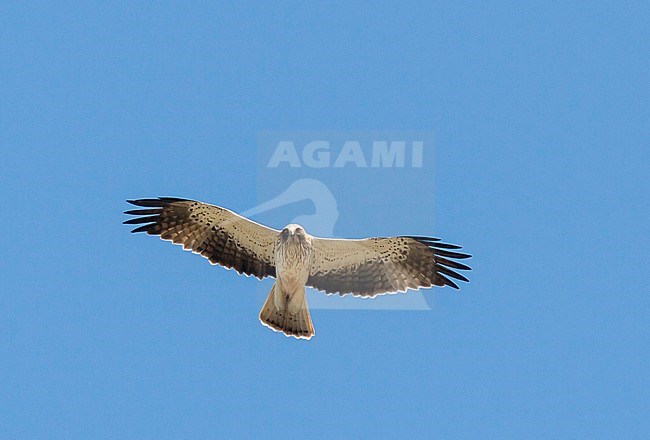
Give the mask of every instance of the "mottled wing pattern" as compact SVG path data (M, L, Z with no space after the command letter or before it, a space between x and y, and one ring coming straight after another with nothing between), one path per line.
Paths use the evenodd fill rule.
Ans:
M125 214L139 216L123 222L127 224L144 224L136 228L131 232L145 232L150 235L157 235L176 244L182 245L184 250L190 250L205 257L213 264L219 264L227 268L231 268L241 274L252 275L261 279L268 276L275 277L274 248L279 232L242 217L227 209L191 200L163 197L154 199L127 200L132 204L146 209L129 210Z
M459 246L441 243L439 239L426 237L403 236L405 237L371 238L359 240L314 239L314 257L307 285L326 292L368 297L394 292L404 292L408 289L415 289L446 285L458 289L458 287L450 278L468 281L464 276L453 270L471 270L470 267L453 260L467 258L471 255L452 251L461 248Z

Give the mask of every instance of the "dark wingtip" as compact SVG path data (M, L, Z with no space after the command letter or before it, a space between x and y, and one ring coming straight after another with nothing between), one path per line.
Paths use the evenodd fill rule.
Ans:
M406 238L410 238L420 242L437 242L441 240L440 238L431 237L425 236L403 236Z
M437 248L446 249L461 249L462 247L458 245L449 244L445 243L435 243L433 246Z
M455 260L471 258L472 256L469 254L451 251L463 248L458 245L443 243L438 238L422 236L405 236L405 238L409 238L425 245L431 250L436 264L436 277L441 284L435 283L441 286L447 285L455 289L459 289L458 285L447 277L454 278L461 281L468 282L470 281L465 277L454 270L471 270L470 267Z
M125 200L127 203L146 209L136 209L124 211L124 214L139 216L122 222L124 224L133 225L138 224L147 223L132 230L131 233L145 232L150 233L154 233L157 221L164 208L170 203L186 201L190 201L192 200L174 197L160 197L156 198L130 199Z
M455 250L462 249L462 246L440 242L439 238L430 237L422 236L404 236L405 238L409 238L417 241L421 243L426 245L433 250L436 255L444 256L449 258L460 259L464 259L473 257L469 254L449 251L450 248Z
M163 211L162 210L161 208L157 208L153 209L140 209L130 210L124 211L124 214L131 215L148 215L159 214Z
M163 207L170 203L184 201L188 201L188 199L185 199L173 197L159 197L157 198L131 199L127 199L126 202L136 206L145 207Z
M131 233L148 232L153 230L155 226L155 223L150 223L152 224L147 224L136 228L132 230L131 229Z
M455 261L446 259L438 256L434 254L435 259L436 263L456 269L463 270L470 270L472 269L468 266L462 263Z
M154 216L150 216L138 217L132 218L123 222L123 224L134 224L151 223L155 223L157 220L159 216L157 215L152 215Z
M447 285L455 289L459 290L459 287L452 281L444 275L438 273L437 272L436 277L442 279L444 283L444 285Z
M436 271L461 281L469 282L469 280L464 276L440 264L436 264Z
M449 258L458 259L466 259L471 257L471 255L463 253L456 252L452 252L438 249L434 249L434 254Z

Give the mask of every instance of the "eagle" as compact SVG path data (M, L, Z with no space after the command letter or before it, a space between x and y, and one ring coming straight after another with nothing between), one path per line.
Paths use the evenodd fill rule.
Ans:
M225 208L193 200L169 197L126 200L141 209L127 210L125 214L135 216L123 223L138 226L130 232L158 236L206 258L213 265L218 264L237 273L262 279L272 277L275 281L259 314L260 323L274 330L299 339L309 339L315 334L305 295L306 286L331 294L348 295L369 298L384 294L402 292L435 286L459 288L452 279L468 282L467 278L456 271L472 269L458 261L472 256L457 251L461 246L443 243L437 238L422 236L403 236L356 239L334 239L311 236L300 225L290 224L279 230L262 225Z

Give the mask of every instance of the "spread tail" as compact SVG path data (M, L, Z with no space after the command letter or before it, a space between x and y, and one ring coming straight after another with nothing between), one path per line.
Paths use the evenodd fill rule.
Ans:
M299 292L295 292L290 296L285 294L277 280L271 289L267 298L260 312L259 317L262 324L276 331L282 332L286 335L298 338L310 339L315 334L307 305L304 287Z

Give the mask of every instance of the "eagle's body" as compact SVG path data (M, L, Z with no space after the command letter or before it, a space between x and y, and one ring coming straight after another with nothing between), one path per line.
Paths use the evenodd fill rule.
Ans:
M146 209L126 211L127 214L140 216L124 222L130 224L145 224L133 230L159 236L207 258L211 263L234 269L239 273L259 278L272 277L276 280L259 315L261 322L268 327L294 337L310 339L314 334L305 294L306 285L330 294L351 295L366 297L415 289L446 285L458 288L449 277L465 281L468 279L451 269L469 270L469 267L454 260L468 258L467 254L454 252L459 246L442 243L436 238L408 236L351 240L318 238L308 235L300 225L289 225L280 231L261 225L223 208L190 200L171 198L133 200L128 202Z
M280 280L285 287L290 290L303 288L307 282L309 276L313 250L312 237L305 233L304 229L298 225L287 225L280 234L275 248L274 257L276 268L276 279Z
M279 235L275 248L274 256L276 269L276 281L260 313L260 319L263 324L277 331L288 331L294 336L311 338L314 332L307 306L305 288L311 268L313 249L312 237L307 234L301 226L292 224L285 227Z

